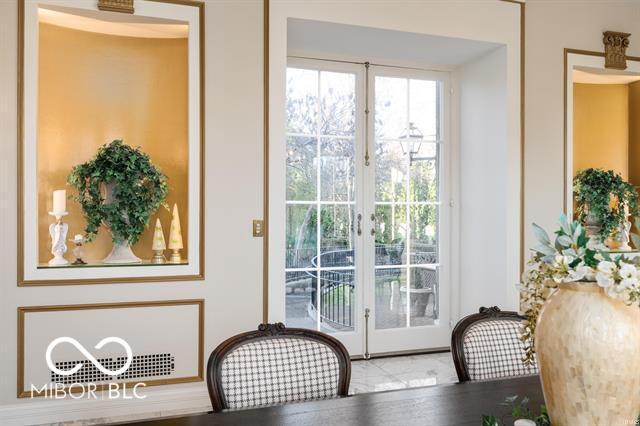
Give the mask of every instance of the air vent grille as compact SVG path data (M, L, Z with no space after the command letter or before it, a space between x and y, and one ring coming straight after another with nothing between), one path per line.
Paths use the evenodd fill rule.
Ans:
M88 360L79 360L55 362L55 366L60 370L70 370L80 363L84 364L76 373L66 376L61 375L51 372L51 382L69 385L75 383L95 383L138 378L145 377L161 377L171 375L175 368L175 357L169 353L157 353L159 354L134 355L130 367L123 373L117 376L111 376L103 374L99 369ZM117 357L115 358L106 358L98 359L98 362L105 368L112 371L120 369L126 363L126 357Z

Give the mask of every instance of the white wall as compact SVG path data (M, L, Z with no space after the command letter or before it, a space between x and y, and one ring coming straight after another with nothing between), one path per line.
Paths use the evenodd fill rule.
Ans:
M534 240L529 226L534 221L550 231L556 229L558 219L563 207L563 90L563 49L570 48L603 52L602 31L609 30L632 33L627 54L631 56L640 56L640 41L638 31L640 19L640 4L633 1L566 1L528 0L526 6L525 127L525 249L532 246Z
M262 1L232 1L215 0L206 2L205 12L206 52L206 109L205 210L206 280L197 282L91 285L20 288L16 287L16 213L17 181L16 106L17 6L15 1L0 1L0 254L0 424L42 422L78 418L87 418L191 408L205 409L209 404L205 383L155 387L147 390L149 397L140 403L128 401L106 402L29 400L16 398L17 332L16 307L28 305L48 305L200 298L205 298L205 364L210 352L224 339L238 332L254 329L262 318L262 240L251 236L251 220L262 217L263 106L262 61L263 20ZM148 333L157 335L161 331L150 328Z
M457 72L460 113L459 121L460 131L460 281L460 317L476 312L480 306L498 306L502 308L512 305L513 301L508 300L508 287L516 284L508 279L508 269L505 264L509 237L506 228L508 210L507 199L507 118L506 101L507 97L506 48L501 47L465 65Z

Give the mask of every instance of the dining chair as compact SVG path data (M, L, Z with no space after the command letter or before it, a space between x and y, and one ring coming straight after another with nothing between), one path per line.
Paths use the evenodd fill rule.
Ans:
M457 323L452 333L451 350L459 382L487 380L533 375L538 373L537 365L524 365L523 360L525 353L525 347L520 338L522 321L526 318L516 312L502 311L496 306L490 308L480 307L479 313L470 315L464 318Z
M224 409L238 409L256 407L293 402L347 396L349 387L351 370L349 354L344 346L336 339L324 333L307 329L287 328L281 323L261 324L256 331L247 332L231 337L219 345L210 356L207 367L207 385L214 412L219 412Z

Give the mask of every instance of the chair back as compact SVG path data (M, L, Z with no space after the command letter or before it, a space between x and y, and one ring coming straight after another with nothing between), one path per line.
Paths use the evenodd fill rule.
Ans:
M261 324L256 331L246 332L227 339L212 352L207 365L207 383L214 413L226 409L236 409L256 407L300 401L346 396L348 392L350 377L350 360L348 352L338 340L326 334L308 329L287 328L281 323L274 324Z
M521 339L521 332L522 322L525 318L516 312L502 311L496 306L489 308L481 307L479 313L470 315L459 321L452 332L452 354L458 377L460 382L498 379L503 378L533 375L538 373L537 365L524 365L525 346Z

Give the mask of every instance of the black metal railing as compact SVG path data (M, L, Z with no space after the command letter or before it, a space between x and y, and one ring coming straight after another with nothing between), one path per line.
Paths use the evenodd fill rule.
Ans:
M339 329L352 329L354 324L354 289L355 285L354 266L354 249L336 247L323 252L318 256L315 248L288 249L286 264L287 268L313 268L313 270L287 272L287 283L301 280L305 276L311 278L309 285L311 289L311 303L313 310L319 310L321 321L332 327ZM375 247L376 264L405 264L403 245L394 244L381 245ZM437 253L434 246L415 247L411 254L411 263L437 263ZM398 269L382 269L377 272L377 278L385 278L384 275L396 276L400 273ZM347 269L331 269L333 268L349 268Z

